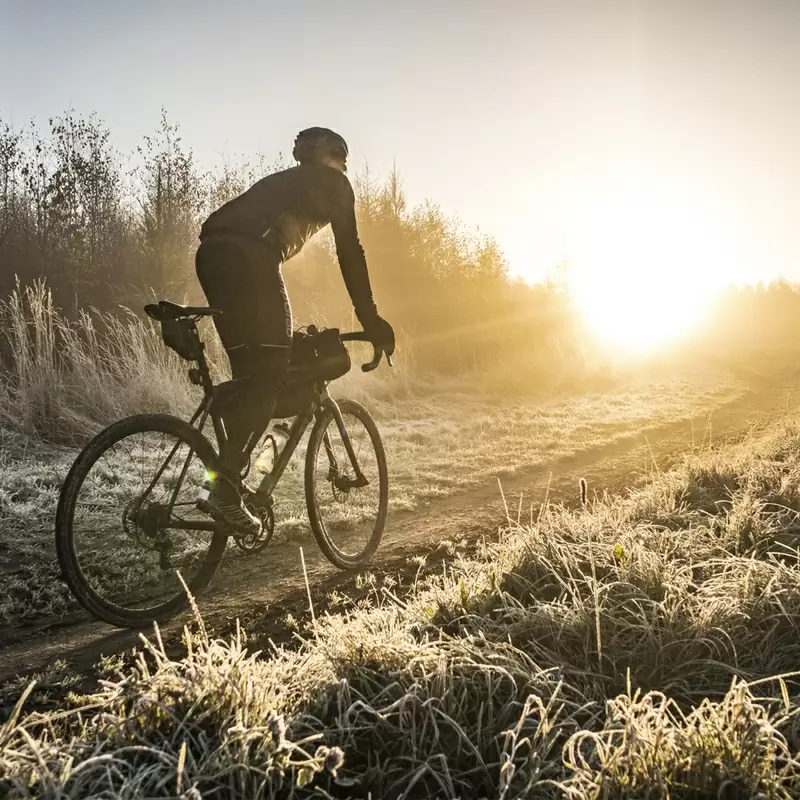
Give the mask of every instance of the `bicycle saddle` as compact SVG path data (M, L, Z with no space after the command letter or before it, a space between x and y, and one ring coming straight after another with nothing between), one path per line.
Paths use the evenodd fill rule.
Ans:
M174 320L195 317L210 316L214 316L222 314L221 310L209 307L200 307L182 306L168 301L162 300L155 304L149 304L144 307L145 313L153 319L159 321L170 319Z

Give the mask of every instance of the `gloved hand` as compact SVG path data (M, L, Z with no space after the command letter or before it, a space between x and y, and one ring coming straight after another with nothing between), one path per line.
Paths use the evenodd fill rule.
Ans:
M395 335L392 326L385 320L376 313L362 321L363 328L370 338L370 341L375 345L382 348L389 357L395 352Z

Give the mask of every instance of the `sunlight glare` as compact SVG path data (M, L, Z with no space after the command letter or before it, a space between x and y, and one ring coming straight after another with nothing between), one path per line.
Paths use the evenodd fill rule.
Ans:
M692 206L685 197L660 195L653 190L641 190L597 194L585 213L570 274L570 289L588 327L599 340L612 347L641 353L664 347L691 333L703 320L715 291L722 287L734 273L734 259L724 227L707 208Z

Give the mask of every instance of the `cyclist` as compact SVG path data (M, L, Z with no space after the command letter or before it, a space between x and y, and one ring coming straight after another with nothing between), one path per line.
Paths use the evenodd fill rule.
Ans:
M395 346L394 329L378 314L372 293L365 256L357 232L354 191L345 175L348 149L344 138L327 128L312 127L297 134L292 153L298 165L267 176L211 214L202 226L196 258L196 273L210 305L224 312L214 321L229 360L237 391L229 395L221 410L228 441L221 454L222 475L214 478L204 508L214 517L245 533L260 533L261 521L244 506L239 480L254 447L271 421L280 385L288 370L292 338L292 319L290 305L281 273L281 264L299 252L308 239L326 225L331 224L341 271L359 322L374 343L391 356Z

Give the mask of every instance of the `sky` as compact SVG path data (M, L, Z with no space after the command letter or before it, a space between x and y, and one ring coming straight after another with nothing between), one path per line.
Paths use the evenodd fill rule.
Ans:
M383 177L396 164L412 205L429 198L450 215L498 240L514 273L536 280L564 256L594 278L616 271L627 279L644 264L684 263L674 275L677 281L767 279L780 275L800 280L800 0L406 0L402 2L221 0L0 0L0 119L18 129L73 108L84 115L95 111L110 129L117 149L127 153L158 126L162 106L204 167L261 153L269 158L289 151L297 130L320 124L342 132L351 147L351 174L368 163L372 174Z

